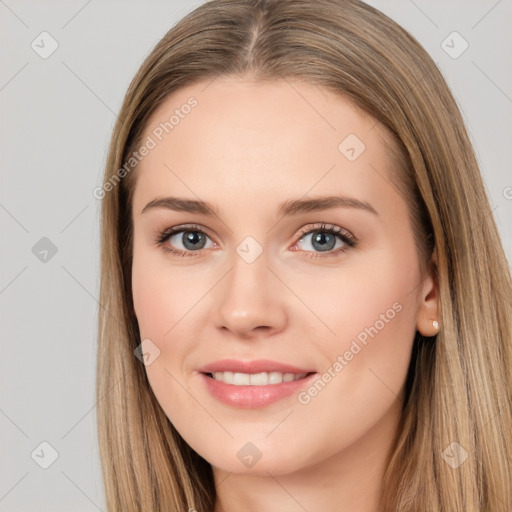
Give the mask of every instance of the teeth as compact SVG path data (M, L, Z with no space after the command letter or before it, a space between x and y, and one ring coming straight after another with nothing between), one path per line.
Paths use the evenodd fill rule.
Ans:
M212 375L215 380L230 384L241 386L256 386L280 384L284 382L290 382L304 378L307 374L306 373L300 374L273 372L265 372L254 374L227 372L215 372Z

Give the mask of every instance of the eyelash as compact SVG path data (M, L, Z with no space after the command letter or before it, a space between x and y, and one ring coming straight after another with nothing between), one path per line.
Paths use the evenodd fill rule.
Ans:
M318 252L304 251L311 259L329 257L344 253L357 245L357 241L355 237L343 229L333 225L329 225L322 223L320 226L301 230L300 235L296 243L300 241L306 235L319 232L327 234L331 234L338 237L346 245L336 251L326 251L325 256ZM208 236L208 235L200 226L193 224L187 224L173 227L157 233L155 240L155 244L163 249L167 253L171 253L177 256L184 257L194 257L202 250L194 251L185 251L174 249L164 245L172 235L183 232L198 232Z

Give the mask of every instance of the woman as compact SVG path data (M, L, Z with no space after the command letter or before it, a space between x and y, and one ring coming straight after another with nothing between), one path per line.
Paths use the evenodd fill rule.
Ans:
M102 263L98 366L98 427L108 510L139 511L323 510L386 511L509 511L512 506L511 278L471 144L455 101L432 59L408 33L380 12L357 0L291 1L213 0L196 9L166 34L144 62L128 89L112 139L102 191Z

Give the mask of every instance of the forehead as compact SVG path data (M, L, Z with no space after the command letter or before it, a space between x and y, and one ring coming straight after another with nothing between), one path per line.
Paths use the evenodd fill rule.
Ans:
M152 115L145 128L142 140L150 149L138 165L134 205L171 191L174 195L200 195L232 201L242 192L244 205L258 204L262 196L296 196L345 190L357 195L377 195L389 175L390 138L385 129L370 116L359 110L342 96L319 86L295 80L260 81L238 78L217 77L213 80L193 84L172 93Z

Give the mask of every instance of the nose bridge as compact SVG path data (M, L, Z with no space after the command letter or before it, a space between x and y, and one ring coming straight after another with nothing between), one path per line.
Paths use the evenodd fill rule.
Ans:
M231 268L232 268L227 280L229 284L227 294L234 294L242 298L245 293L254 294L266 294L264 289L267 284L269 271L267 267L270 264L268 251L264 247L264 243L259 236L260 242L254 236L248 235L235 247L230 259Z
M245 335L255 328L264 326L268 328L278 329L282 328L286 317L281 294L276 293L276 279L267 267L269 264L268 255L261 245L251 237L247 237L236 247L236 251L233 255L231 269L225 278L221 288L221 295L216 305L217 326L225 327L240 335Z

